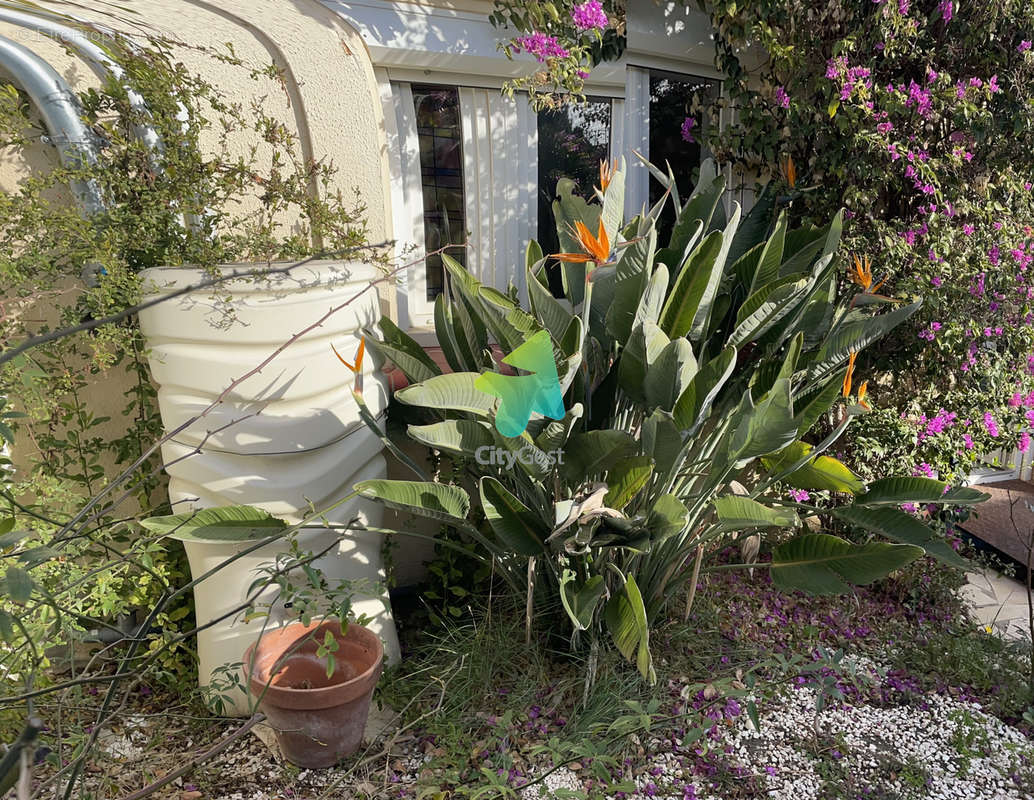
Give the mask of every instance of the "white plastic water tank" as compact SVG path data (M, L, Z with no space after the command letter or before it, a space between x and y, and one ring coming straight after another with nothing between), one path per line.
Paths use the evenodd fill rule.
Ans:
M387 475L381 440L361 421L352 392L354 376L334 355L331 344L350 362L358 350L361 328L374 324L380 316L377 292L368 285L380 275L371 265L323 261L307 263L286 275L254 280L236 279L152 306L140 314L165 431L173 434L162 448L174 513L216 505L251 504L293 523L349 495L355 482ZM384 639L386 660L398 661L399 647L386 591L381 536L366 532L330 532L316 525L301 534L303 548L319 551L340 538L340 542L314 564L332 583L348 579L381 588L356 597L355 611L373 618L372 629ZM210 624L241 603L258 570L284 549L274 543L238 560L194 587L198 625ZM205 686L222 665L237 662L264 626L279 625L288 614L277 608L270 619L245 622L241 613L220 621L198 634L199 680ZM190 540L184 542L193 576L200 576L246 546L239 543ZM196 284L208 276L197 269L162 268L144 271L145 299ZM387 383L368 352L362 368L364 401L382 426L389 395ZM359 515L370 526L380 526L382 509L355 497L325 515L330 522L346 523ZM340 306L325 322L283 348L292 338ZM232 699L235 713L247 713L246 697L239 693ZM257 368L282 346L272 361L227 392L233 382ZM238 264L221 270L249 268Z

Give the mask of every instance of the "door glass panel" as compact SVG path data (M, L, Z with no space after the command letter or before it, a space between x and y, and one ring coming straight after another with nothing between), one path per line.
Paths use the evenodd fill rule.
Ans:
M546 254L559 252L559 243L552 212L558 179L565 177L575 182L575 192L591 202L593 195L593 187L599 182L599 163L609 157L611 121L611 102L608 98L589 97L584 104L569 103L557 109L546 109L538 113L538 241Z
M464 244L467 238L464 209L462 139L458 90L454 87L414 84L411 88L414 100L419 146L423 194L425 249L429 254L448 244ZM426 297L432 302L444 289L444 272L440 255L434 254L426 257ZM448 254L461 264L465 264L465 248L454 248Z
M717 82L702 78L659 72L650 72L650 110L649 143L650 161L666 172L666 162L670 165L675 176L680 198L687 198L692 189L694 174L703 157L702 143L706 141L707 108L718 96ZM667 203L658 226L659 241L667 243L674 220L673 205ZM651 178L649 194L651 205L659 201L665 190L660 183Z

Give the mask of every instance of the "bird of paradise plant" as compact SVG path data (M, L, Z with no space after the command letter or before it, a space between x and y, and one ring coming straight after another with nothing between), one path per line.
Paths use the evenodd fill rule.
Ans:
M575 236L583 251L578 253L553 253L550 257L562 262L573 263L593 263L597 266L602 266L610 260L611 246L608 234L601 217L598 229L598 233L594 236L587 226L580 221L575 221L573 227Z
M658 247L657 222L663 203L627 222L623 218L623 169L610 174L599 206L565 193L553 205L563 252L554 256L567 269L561 298L549 292L545 256L536 242L529 244L526 269L530 309L480 282L452 259L443 258L451 290L436 299L436 333L452 372L445 374L412 339L385 318L369 346L397 365L412 383L394 396L424 418L407 429L413 439L456 459L477 487L473 498L463 486L430 481L365 481L355 488L366 497L455 526L466 533L511 588L525 594L529 631L535 612L559 609L574 647L598 648L606 638L649 679L654 679L649 633L683 597L688 607L699 577L710 570L704 560L740 535L760 534L762 545L742 555L755 569L768 568L776 586L822 594L871 582L925 553L957 565L965 563L933 532L899 508L907 502L971 504L986 495L918 477L884 478L866 486L843 462L824 454L865 407L866 383L859 387L858 403L848 404L858 351L914 314L920 304L883 310L878 302L853 311L836 297L840 215L823 227L789 231L776 192L763 191L741 226L736 206L728 217L721 206L726 182L711 162L703 164L699 184L684 201L666 184L677 219L666 247ZM490 336L506 353L548 333L566 413L561 421L534 415L519 437L502 436L496 425L498 398L477 390L480 374L501 369L490 356ZM876 532L889 541L855 542L802 527L802 518L817 518ZM508 470L477 457L484 447L533 455ZM835 499L828 508L787 498L787 488L830 492ZM834 431L817 438L820 420L833 421Z

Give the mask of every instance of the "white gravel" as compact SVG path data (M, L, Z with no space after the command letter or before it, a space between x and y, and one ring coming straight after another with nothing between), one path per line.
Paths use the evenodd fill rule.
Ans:
M760 782L768 797L783 800L816 800L821 797L872 797L911 800L1034 800L1034 743L1016 729L983 712L979 705L934 694L925 697L926 709L913 705L882 708L865 705L828 708L815 717L816 693L811 687L795 686L766 701L758 700L760 732L743 712L730 726L720 725L721 735L707 745L714 757L743 768ZM657 774L640 775L635 781L640 790L627 796L627 800L724 800L721 790L712 787L707 777L682 777L682 765L670 752L651 755L648 766ZM551 788L573 788L567 775L545 783ZM524 800L546 800L553 793L527 790ZM686 783L692 784L695 793L684 794ZM1020 775L1019 784L1011 776Z

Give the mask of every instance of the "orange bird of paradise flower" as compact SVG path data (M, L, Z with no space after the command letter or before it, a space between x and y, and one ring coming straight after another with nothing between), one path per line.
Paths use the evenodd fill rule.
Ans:
M598 228L598 233L595 237L588 228L580 221L575 221L575 231L576 237L583 250L583 253L558 253L551 256L563 262L576 263L594 262L598 264L604 264L609 260L611 247L608 236L601 218Z
M362 337L357 352L354 364L350 363L344 359L331 343L332 349L338 360L356 375L355 386L356 391L362 392L362 364L365 351L365 337Z
M864 256L864 261L857 256L859 255L853 255L853 268L849 272L849 276L852 282L862 287L863 291L868 294L873 294L879 290L885 282L885 280L879 282L873 285L874 280L871 265L868 256Z
M782 173L790 188L794 188L796 181L796 171L794 162L792 156L788 155L782 165Z
M851 393L853 375L857 353L852 351L849 355L847 371L843 380L842 395L845 398L849 397Z
M601 193L605 193L618 167L618 161L615 159L612 165L605 160L601 160L599 167L599 176L600 184L598 188Z
M867 393L868 381L865 381L859 386L857 398L858 404L868 410L872 410L866 399Z

